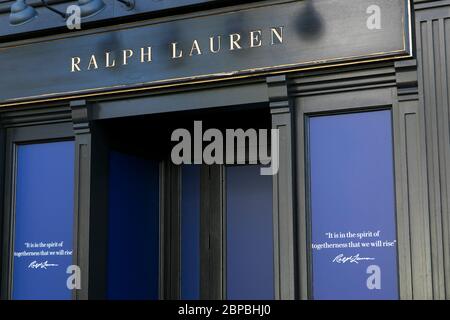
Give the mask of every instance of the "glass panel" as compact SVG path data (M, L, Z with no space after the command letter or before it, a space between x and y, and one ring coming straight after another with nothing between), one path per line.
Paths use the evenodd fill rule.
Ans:
M181 212L181 299L186 300L194 300L200 298L200 172L201 166L187 165L182 167L182 189Z
M28 145L21 145L17 147L17 163L15 213L13 289L12 293L13 299L34 299L57 300L71 299L72 292L68 289L66 283L69 275L65 273L68 266L72 264L73 236L73 206L74 184L74 142L57 142Z
M391 116L390 111L378 111L340 115L313 117L309 119L309 133L312 225L313 269L313 290L315 299L398 299L395 205Z
M232 300L263 299L274 299L274 264L273 241L272 193L272 176L260 176L260 166L254 166L233 166L227 167L226 177L227 199L227 220L226 224L227 230L227 298Z
M110 159L109 194L109 233L108 278L108 299L119 299L154 300L158 299L159 238L159 163L117 152L111 152Z

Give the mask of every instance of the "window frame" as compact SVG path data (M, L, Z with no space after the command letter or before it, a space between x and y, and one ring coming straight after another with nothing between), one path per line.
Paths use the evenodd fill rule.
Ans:
M389 111L391 116L391 122L390 124L392 129L391 133L392 149L393 186L394 194L394 217L397 243L396 248L397 298L398 301L400 298L400 277L399 254L399 244L398 240L399 236L398 231L398 208L396 205L398 202L396 188L396 184L397 178L395 164L395 134L393 129L394 125L394 106L384 105L380 106L372 107L358 107L346 109L336 108L329 108L329 110L322 110L319 112L313 112L304 113L305 147L305 161L306 165L305 169L307 177L305 181L306 189L306 206L307 208L306 217L308 221L308 231L309 253L308 251L310 274L308 283L310 299L314 301L313 269L313 251L311 247L312 243L312 226L313 212L311 206L311 178L309 174L311 169L309 159L310 155L309 150L309 122L311 118L320 117L365 113L384 111Z
M17 154L18 146L30 144L48 143L66 141L74 141L72 124L69 122L62 122L64 123L46 124L34 126L5 128L5 164L2 170L5 170L4 195L3 199L4 203L3 210L4 214L3 219L3 241L1 261L2 274L1 285L1 295L2 299L12 299L13 281L13 260L14 243L15 221L15 201L16 185L17 163ZM73 239L73 246L74 254L76 251L76 238L77 226L74 222Z
M309 164L308 136L307 123L308 117L385 110L390 110L392 117L392 135L394 174L394 181L395 217L397 240L397 275L399 299L403 299L410 291L409 284L405 279L411 272L410 265L405 263L411 247L404 237L410 233L410 226L404 222L408 220L409 212L404 209L404 187L409 185L402 169L402 163L406 161L403 142L405 132L402 127L403 115L403 106L397 99L397 89L389 87L363 89L356 91L335 92L330 91L318 96L306 96L296 98L297 111L296 116L297 142L297 179L298 183L297 198L298 213L297 234L299 263L297 270L299 277L297 284L300 291L300 299L313 300L313 280L312 275L313 271L312 260L312 233L309 185L310 178L308 170Z

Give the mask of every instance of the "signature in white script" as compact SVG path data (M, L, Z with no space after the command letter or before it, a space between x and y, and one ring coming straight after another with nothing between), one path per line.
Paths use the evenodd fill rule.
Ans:
M359 252L357 255L345 257L343 254L340 254L334 258L332 262L340 264L351 263L359 264L360 261L371 261L376 259L374 258L370 258L360 257Z
M58 264L51 264L46 261L38 263L37 261L34 261L29 264L28 268L35 269L47 269L49 267L58 267Z

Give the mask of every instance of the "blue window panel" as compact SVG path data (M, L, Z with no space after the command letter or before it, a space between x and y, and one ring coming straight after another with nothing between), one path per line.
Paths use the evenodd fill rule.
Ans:
M272 177L260 175L260 166L253 165L249 166L233 166L227 167L226 176L226 208L227 262L227 298L231 300L247 300L251 299L262 300L269 300L274 298L274 257L273 236Z
M184 300L193 300L200 299L200 174L201 166L187 165L182 167L182 184L181 207L181 298Z
M73 245L74 145L73 141L23 145L17 146L17 162L16 185L14 243L14 260L12 298L22 300L66 300L71 299L72 291L67 288L67 266L72 265Z
M116 152L111 152L110 157L109 196L109 221L108 278L108 298L114 300L158 300L159 240L159 163Z
M339 115L311 117L309 121L309 143L312 228L313 274L313 291L315 299L398 299L397 256L393 154L391 112L385 111L367 112Z

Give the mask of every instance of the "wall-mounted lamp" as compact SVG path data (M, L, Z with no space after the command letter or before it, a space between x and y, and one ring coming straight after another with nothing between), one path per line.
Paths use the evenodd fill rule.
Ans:
M49 10L59 15L64 19L67 19L67 14L50 6L47 2L47 0L41 0L42 3L44 7L45 7Z
M81 11L81 16L82 18L86 18L94 16L102 11L106 6L106 4L102 1L104 0L79 0L78 3L79 6Z
M16 0L11 7L11 11L9 20L11 25L16 26L24 24L29 22L39 15L38 14L37 11L31 6L26 3L26 0ZM80 8L81 18L88 18L94 16L102 11L106 6L103 0L78 0L78 5ZM47 2L47 0L41 0L44 7L53 12L59 15L64 19L68 18L67 14L50 6ZM135 0L116 0L123 4L127 7L127 10L132 10L135 6Z
M11 25L16 26L24 24L34 19L38 14L36 10L31 6L28 5L25 1L26 0L17 0L16 2L12 4L11 9L11 11L9 19Z
M124 4L127 8L127 10L130 10L134 8L135 6L135 0L116 0Z
M81 16L82 18L86 18L94 16L102 11L106 6L106 5L103 0L79 0L78 3L79 8L80 6L81 12ZM127 8L127 10L132 10L135 6L135 1L133 0L116 0L124 4Z

